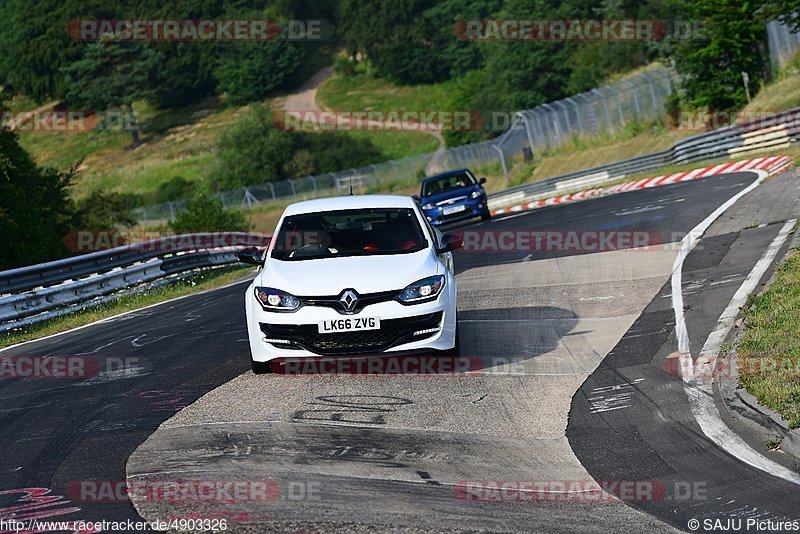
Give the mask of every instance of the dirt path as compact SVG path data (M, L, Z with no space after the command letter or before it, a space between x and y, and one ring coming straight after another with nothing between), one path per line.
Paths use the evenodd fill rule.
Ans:
M328 109L320 105L317 99L318 87L333 75L333 66L323 68L293 93L287 96L283 106L285 111L323 111ZM435 137L439 143L439 147L432 156L426 167L426 173L433 174L444 170L441 160L445 153L446 149L445 141L440 131L427 131L427 133ZM369 120L368 125L381 126Z

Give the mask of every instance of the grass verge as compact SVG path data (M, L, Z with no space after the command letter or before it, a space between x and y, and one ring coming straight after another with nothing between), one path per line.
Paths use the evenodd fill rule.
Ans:
M223 286L246 278L247 273L252 272L254 268L236 266L196 272L183 280L149 291L122 295L115 300L78 312L38 323L17 331L0 334L0 348L9 346L62 332L100 320L179 297Z
M768 289L759 295L750 299L744 310L745 326L738 348L739 355L740 383L764 405L777 412L788 422L791 428L800 428L800 249L795 249L787 259L777 268L773 282Z

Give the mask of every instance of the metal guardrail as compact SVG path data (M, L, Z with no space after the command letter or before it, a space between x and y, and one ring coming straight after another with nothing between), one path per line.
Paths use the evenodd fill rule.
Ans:
M241 232L181 234L123 246L49 262L0 272L0 295L33 289L39 287L45 287L90 275L106 272L119 267L127 266L153 258L183 252L211 249L226 246L245 246L262 244L264 235Z
M235 247L264 245L270 236L239 232L178 235L124 246L56 261L0 272L0 333L53 316L55 312L104 297L138 285L163 279L193 270L230 264L238 261Z
M714 159L727 156L736 157L748 153L789 146L800 133L800 107L779 113L685 138L666 150L566 174L530 184L524 184L489 196L490 209L498 209L522 201L530 200L553 193L562 193L570 189L600 185L664 166Z

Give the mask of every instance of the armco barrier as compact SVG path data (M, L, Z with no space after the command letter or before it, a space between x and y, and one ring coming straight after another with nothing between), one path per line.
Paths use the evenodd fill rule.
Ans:
M268 244L269 235L238 233L192 234L173 236L23 268L0 272L0 293L14 293L0 298L0 332L2 332L52 316L54 311L76 306L141 284L159 280L192 270L236 263L236 248Z
M153 258L186 251L193 251L217 248L225 246L254 246L263 245L268 236L256 233L234 232L214 233L181 234L118 247L64 259L0 272L0 295L53 285L69 280L109 271Z
M490 195L489 204L493 211L555 194L567 188L563 185L587 179L587 183L578 185L600 185L664 166L727 157L738 157L744 154L767 150L775 150L790 146L800 133L800 107L775 114L688 137L678 142L669 149L551 178L538 182L523 185Z

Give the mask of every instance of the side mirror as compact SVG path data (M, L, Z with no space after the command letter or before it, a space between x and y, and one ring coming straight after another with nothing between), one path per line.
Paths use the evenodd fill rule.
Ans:
M463 240L461 236L454 234L445 234L442 240L443 242L441 246L437 249L437 253L442 254L440 253L450 252L458 249L463 248Z
M239 250L237 254L238 260L243 263L261 266L263 262L263 258L259 249L255 247L250 247Z
M484 176L483 178L480 178L479 183L481 184L485 184L487 180Z
M415 195L417 194L413 195L412 196L412 197L415 201L419 203L420 202L420 198L419 195Z

